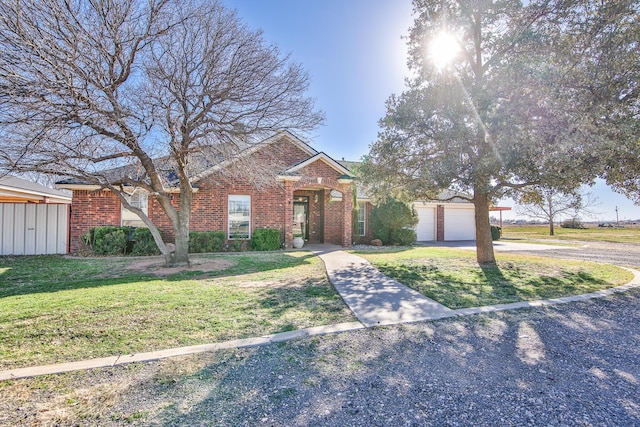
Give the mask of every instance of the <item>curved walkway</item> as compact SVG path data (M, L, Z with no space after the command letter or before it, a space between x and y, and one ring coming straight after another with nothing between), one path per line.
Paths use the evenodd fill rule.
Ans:
M311 246L307 248L318 255L323 261L330 281L357 318L367 327L438 319L455 315L454 311L435 301L430 299L381 273L371 264L361 257L346 252L337 246L325 245Z
M626 285L586 294L561 298L452 310L414 291L382 274L367 261L355 255L347 253L337 246L319 245L305 248L317 254L323 261L330 281L360 321L315 327L252 338L209 344L191 346L137 354L122 355L65 363L0 371L0 381L95 368L116 366L136 362L147 362L177 356L214 351L223 349L251 347L292 340L298 338L344 332L379 325L388 325L499 311L555 305L603 297L635 288L640 288L640 271L628 269L634 273L634 279Z

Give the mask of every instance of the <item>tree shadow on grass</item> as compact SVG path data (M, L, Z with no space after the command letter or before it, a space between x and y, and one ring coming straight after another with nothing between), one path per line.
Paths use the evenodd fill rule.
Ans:
M307 264L315 256L312 252L301 256L288 256L283 252L274 252L266 255L253 253L235 254L220 254L220 258L234 258L234 264L222 270L204 271L197 266L187 267L182 271L162 276L155 274L153 268L143 269L135 272L122 267L133 260L125 258L72 258L54 255L14 257L0 257L0 299L15 296L119 285L135 282L176 281L226 277L262 272L276 269L291 268Z
M608 288L611 284L585 271L562 271L553 276L541 272L535 275L518 265L507 262L499 264L477 264L478 268L470 271L468 275L460 275L434 265L414 264L400 264L380 265L379 269L385 274L432 299L450 308L455 309L562 297L582 294Z

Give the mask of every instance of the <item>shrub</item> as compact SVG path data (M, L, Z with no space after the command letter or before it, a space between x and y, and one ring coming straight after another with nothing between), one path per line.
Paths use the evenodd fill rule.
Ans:
M371 225L373 232L374 238L379 239L386 245L397 243L395 240L406 240L409 236L409 232L405 231L415 226L418 221L416 210L404 203L393 199L387 199L385 202L377 206L372 210L371 217ZM413 241L416 241L414 236Z
M500 239L501 237L501 227L493 225L491 225L491 230L492 240L495 241Z
M134 244L130 254L138 256L149 255L159 255L160 252L157 246L149 229L144 227L140 227L135 229L133 236Z
M248 249L249 240L246 238L246 234L240 233L233 233L231 239L232 237L232 243L231 250L235 252L242 252Z
M561 224L562 229L563 228L574 229L586 229L586 228L583 223L576 218L571 219L563 221Z
M391 243L402 246L408 246L412 245L416 242L417 238L416 232L412 229L404 228L406 229L393 230L391 234Z
M269 251L276 250L280 248L280 232L278 229L270 228L258 228L254 230L251 240L251 246L253 250L260 251Z
M191 231L189 234L189 252L192 253L218 252L222 252L225 239L225 233L222 231Z
M127 253L127 248L128 238L131 228L124 226L102 226L98 227L94 227L89 231L88 236L85 240L92 248L95 253L101 255L123 255Z

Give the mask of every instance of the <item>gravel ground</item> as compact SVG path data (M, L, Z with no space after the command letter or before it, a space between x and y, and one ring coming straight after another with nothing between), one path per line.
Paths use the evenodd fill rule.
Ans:
M640 426L640 291L635 291L602 299L547 308L507 312L399 326L377 328L248 349L226 351L129 366L12 382L0 387L0 425L132 425L301 426L511 426Z

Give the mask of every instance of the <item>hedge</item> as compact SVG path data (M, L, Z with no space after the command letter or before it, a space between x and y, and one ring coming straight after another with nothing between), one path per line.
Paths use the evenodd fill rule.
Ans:
M273 228L258 228L253 231L251 242L251 246L253 250L260 251L269 251L276 250L280 248L280 230Z
M154 255L159 255L160 251L157 246L149 229L144 227L140 227L134 229L133 236L134 244L130 254L137 256Z
M189 234L189 253L221 252L223 249L226 236L223 231L191 231Z
M102 226L92 228L84 237L85 242L89 245L96 254L103 255L123 255L127 253L128 239L131 227L122 226Z

